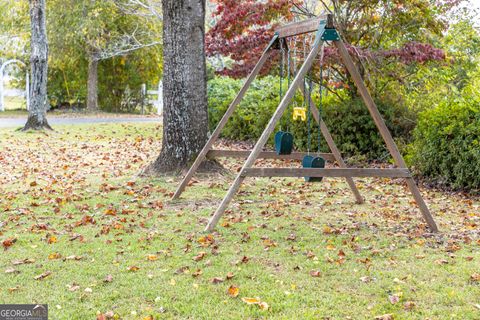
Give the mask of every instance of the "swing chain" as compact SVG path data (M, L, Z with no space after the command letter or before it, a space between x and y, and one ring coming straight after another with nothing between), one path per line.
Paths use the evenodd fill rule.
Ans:
M319 89L319 124L318 143L318 151L320 154L321 150L321 143L322 139L321 130L321 124L323 115L323 105L322 107L323 93L322 87L323 81L323 58L320 62L320 70Z

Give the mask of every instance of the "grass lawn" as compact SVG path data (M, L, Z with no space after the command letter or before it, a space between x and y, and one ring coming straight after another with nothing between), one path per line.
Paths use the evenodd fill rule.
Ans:
M248 179L214 234L203 234L203 228L235 175L200 175L179 201L171 202L169 198L179 181L178 177L147 179L137 177L140 169L153 160L160 149L160 128L154 124L99 124L87 126L57 127L56 133L22 133L0 128L0 240L5 248L0 255L0 303L49 303L51 319L240 319L370 319L383 315L382 319L480 319L480 200L428 190L422 190L443 233L433 236L429 234L404 184L383 179L356 179L366 199L365 205L356 205L346 183L340 179L327 179L323 183L307 184L300 179ZM242 163L229 160L222 163L234 172ZM248 304L241 298L255 298L258 303Z

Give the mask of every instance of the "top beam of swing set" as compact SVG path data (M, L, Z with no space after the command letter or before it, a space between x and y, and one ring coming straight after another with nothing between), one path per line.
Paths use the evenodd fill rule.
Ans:
M318 17L303 21L291 23L280 27L275 30L275 34L280 38L286 38L300 35L315 32L317 32L320 24L322 21L326 21L326 28L334 28L333 23L333 15L323 15Z

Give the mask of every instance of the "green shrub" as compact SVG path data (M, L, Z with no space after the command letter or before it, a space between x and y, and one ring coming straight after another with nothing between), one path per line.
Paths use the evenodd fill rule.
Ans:
M361 156L368 160L385 159L388 152L368 111L360 98L351 99L347 96L342 97L343 102L333 94L327 94L323 100L322 115L336 142L341 151L347 156ZM222 133L223 137L238 140L255 140L260 136L279 103L279 77L268 76L255 81L238 108L227 124ZM241 88L243 82L225 77L218 77L208 82L209 106L209 121L210 129L213 130ZM377 101L380 111L385 118L387 125L392 132L393 136L407 142L415 125L415 116L404 107L382 101ZM294 135L296 150L308 150L308 131L307 122L291 121L294 106L290 106L277 129L287 129ZM318 127L312 117L311 128L311 150L315 151L318 147ZM300 107L303 103L303 98L300 93L295 96L295 104ZM318 106L319 92L314 92L313 99ZM322 152L328 150L325 141L321 139ZM273 143L273 134L268 143ZM287 89L285 84L283 92Z
M414 141L409 153L409 161L413 164L421 175L437 183L457 189L466 189L471 190L480 189L480 101L472 96L446 100L434 108L422 112L419 116L419 123L414 132Z

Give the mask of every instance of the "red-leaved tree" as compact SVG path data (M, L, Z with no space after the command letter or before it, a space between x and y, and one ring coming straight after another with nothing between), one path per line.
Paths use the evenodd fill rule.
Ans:
M266 46L273 36L275 27L281 22L290 21L293 17L291 10L296 1L289 0L270 0L266 1L248 0L241 1L235 0L216 0L217 6L213 14L217 19L218 23L206 34L206 52L208 56L214 56L218 55L229 56L234 62L231 68L226 69L219 71L220 74L235 77L243 77L251 71ZM268 62L263 70L268 70L272 62Z
M460 4L463 0L439 0L435 5L429 0L379 1L366 0L360 1L332 0L328 9L335 14L336 25L352 56L357 60L361 73L365 72L364 68L365 62L377 64L376 67L395 61L405 65L445 59L445 53L429 43L428 35L442 33L448 26L445 16L448 11ZM216 0L217 6L213 14L218 22L208 33L206 39L207 44L206 49L208 56L229 56L233 61L233 65L218 71L219 74L238 78L245 77L250 72L266 46L271 39L278 24L292 21L295 13L309 16L308 8L302 5L305 1L273 0L264 1L256 0ZM332 71L331 75L346 82L350 82L343 67L339 64L339 57L334 47L328 47L325 52L325 63ZM289 44L296 45L301 53L297 58L301 64L303 39ZM264 73L280 61L272 58L264 69Z

